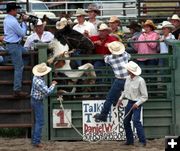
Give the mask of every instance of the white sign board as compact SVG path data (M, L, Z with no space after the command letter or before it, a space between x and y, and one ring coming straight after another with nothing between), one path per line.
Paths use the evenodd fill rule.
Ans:
M93 141L102 140L123 140L125 139L125 135L123 125L124 108L120 108L112 107L110 114L108 114L107 122L95 122L95 120L93 117L96 113L100 113L104 103L104 100L91 100L89 101L84 101L82 102L82 106L83 112L82 110L83 122L83 132L84 140L89 140Z
M71 113L71 109L65 109L64 111L61 109L53 109L53 128L71 128L71 124L70 124L72 120Z

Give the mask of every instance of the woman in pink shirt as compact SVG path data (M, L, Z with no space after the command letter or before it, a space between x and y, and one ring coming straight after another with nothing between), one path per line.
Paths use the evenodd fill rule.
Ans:
M154 41L159 40L160 35L154 31L156 28L156 27L153 22L152 20L146 20L146 21L143 26L144 32L139 36L138 41L143 41L140 43L136 43L135 46L136 49L138 54L155 54L159 53L159 43L157 42L142 42L145 41ZM158 64L158 60L156 59L140 58L138 59L137 59L139 64L142 65L156 65Z

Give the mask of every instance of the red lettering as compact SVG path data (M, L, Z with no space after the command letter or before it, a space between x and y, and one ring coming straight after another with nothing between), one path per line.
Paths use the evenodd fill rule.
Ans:
M59 119L59 123L56 123L57 126L67 126L68 124L69 123L64 123L64 111L60 110L57 114L58 117L61 117Z

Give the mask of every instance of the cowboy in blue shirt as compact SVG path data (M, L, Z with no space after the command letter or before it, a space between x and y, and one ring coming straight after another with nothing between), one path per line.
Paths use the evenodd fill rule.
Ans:
M8 15L5 18L3 23L4 27L4 40L6 44L6 48L11 57L13 66L14 66L14 86L13 88L14 92L14 96L24 97L28 95L28 93L22 91L22 79L24 64L23 65L22 53L27 50L25 50L25 49L20 43L22 39L26 34L27 28L26 23L23 21L20 25L17 19L16 18L17 13L17 9L20 9L21 7L16 5L16 3L12 2L14 3L8 3L6 8L7 12ZM24 16L23 15L22 20L26 20L27 18L28 17Z
M51 70L52 69L45 64L46 63L42 63L35 66L34 66L32 71L34 75L32 84L31 93L31 103L34 115L34 123L32 137L32 144L36 147L40 148L44 146L41 143L41 135L42 129L44 122L44 114L43 99L53 92L54 88L57 83L56 81L52 81L51 85L49 88L46 84L44 78L44 76L50 72Z

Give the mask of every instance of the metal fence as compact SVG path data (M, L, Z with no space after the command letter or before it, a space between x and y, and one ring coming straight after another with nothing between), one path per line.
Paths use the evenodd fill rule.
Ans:
M143 121L147 138L156 138L163 137L166 135L172 135L179 134L179 130L175 129L175 127L179 126L179 122L177 120L176 114L178 114L176 110L175 105L177 102L175 92L175 80L180 80L175 76L176 70L180 68L175 66L175 61L177 58L177 46L176 48L173 46L172 54L162 55L164 54L148 55L132 55L132 59L135 60L142 57L151 58L163 59L165 63L163 66L158 65L152 66L142 67L143 72L142 75L145 79L147 83L149 98L147 102L144 105ZM71 91L73 87L76 87L76 92L68 93L64 95L64 100L63 104L66 109L72 109L72 122L81 133L82 131L82 100L104 100L113 79L113 75L111 69L107 65L103 68L95 69L103 72L97 76L96 80L100 78L103 82L100 84L88 84L82 82L68 85L68 80L77 79L77 77L71 78L62 75L63 71L60 69L52 72L48 78L50 81L54 79L59 81L57 86L57 90L49 99L46 103L46 111L45 116L49 118L45 126L46 131L44 131L45 138L49 138L53 140L80 140L83 138L72 128L67 129L65 128L58 128L60 129L53 128L53 123L52 110L55 109L60 108L60 104L57 98L57 92L60 88L67 91ZM67 59L74 60L88 60L90 61L98 59L102 59L102 56L86 56L84 57L72 57ZM46 51L43 50L46 49L42 47L39 50L40 55L39 62L45 61L47 56ZM79 80L91 79L91 77L83 76ZM57 73L61 73L60 77L54 76L58 74ZM89 88L88 92L83 88ZM100 95L97 98L96 95ZM47 130L50 129L50 131Z

